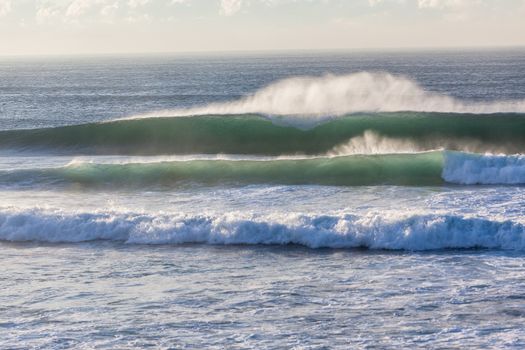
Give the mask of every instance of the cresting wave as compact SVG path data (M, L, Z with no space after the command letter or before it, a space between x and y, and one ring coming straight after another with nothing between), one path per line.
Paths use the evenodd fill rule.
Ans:
M343 157L294 159L252 160L206 160L172 161L153 163L103 164L75 162L64 167L52 168L45 168L0 172L0 183L6 186L36 186L77 185L89 187L105 186L131 187L142 188L152 186L174 186L180 184L286 184L353 185L373 185L380 184L403 185L433 185L441 183L442 155L438 152L433 153L381 155L360 155Z
M274 184L297 185L306 184L348 186L373 185L395 185L418 186L438 185L446 183L470 185L477 184L509 184L518 185L525 184L525 156L499 156L437 151L433 152L405 154L361 155L334 157L252 160L197 160L112 164L74 162L64 167L13 170L0 172L0 183L5 187L65 186L104 187L129 187L142 189L150 187L174 186L188 184Z
M484 114L489 113L525 113L525 100L485 102L480 103L461 101L454 98L426 91L416 82L406 77L394 75L384 72L369 72L365 71L346 75L335 75L294 77L275 82L240 100L223 103L217 103L190 109L165 111L143 116L179 116L221 114L257 114L290 116L299 115L298 123L306 122L329 116L339 116L361 112L397 112L401 111Z
M0 131L0 150L7 151L53 152L63 154L130 155L212 154L291 155L339 155L361 153L386 153L445 149L481 153L487 152L512 154L525 152L525 114L496 114L488 116L479 115L399 112L400 113L357 114L326 121L308 129L301 129L291 125L277 123L263 116L253 115L206 116L138 119L40 129Z
M169 215L162 214L155 216L133 213L81 213L45 212L38 210L1 210L0 215L0 241L76 242L103 240L119 241L131 244L172 244L195 243L228 245L233 244L255 244L274 245L295 244L313 248L359 248L401 250L427 250L461 248L479 248L525 250L525 227L521 223L509 221L497 221L481 218L472 218L454 215L425 214L408 216L404 215L384 216L371 213L362 217L349 214L316 216L297 214L280 215L261 217L231 213L223 216L203 215L199 216Z

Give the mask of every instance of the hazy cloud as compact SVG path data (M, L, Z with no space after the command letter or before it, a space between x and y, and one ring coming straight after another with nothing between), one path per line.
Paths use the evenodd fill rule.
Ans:
M0 17L2 17L6 15L11 12L11 0L0 0Z
M480 1L472 0L419 0L417 1L419 9L420 8L459 8L466 7L470 5L475 5L480 3Z
M232 15L238 12L241 8L242 4L242 0L221 0L220 4L221 8L221 14L228 16Z
M181 51L349 48L479 46L504 45L512 46L525 45L525 23L523 19L525 12L525 0L299 0L0 0L0 54L106 52L156 52ZM241 22L251 24L245 26L221 15L246 19Z
M151 1L149 0L129 0L128 2L128 6L132 8L135 8L146 5L147 4Z
M93 21L101 20L107 23L120 20L129 22L131 18L134 23L138 18L143 19L150 18L152 14L148 13L152 8L156 8L159 16L163 14L167 17L173 14L168 12L173 10L173 5L186 3L191 0L38 0L33 0L36 2L35 9L35 16L37 23L44 23L58 19L62 22L80 22L86 19ZM2 2L7 0L0 0L0 10Z

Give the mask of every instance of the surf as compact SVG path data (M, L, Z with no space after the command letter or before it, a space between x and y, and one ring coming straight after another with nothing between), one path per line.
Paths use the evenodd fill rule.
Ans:
M517 155L512 156L475 154L451 151L432 151L434 152L378 154L300 158L236 158L198 159L187 158L183 160L132 162L118 162L74 161L62 166L47 168L35 168L0 171L0 182L3 188L63 187L92 188L133 188L140 189L185 186L194 184L210 186L221 185L238 185L261 184L296 185L363 186L385 185L408 186L436 186L448 184L463 185L525 185L525 156Z
M503 221L449 214L411 214L387 215L376 213L361 215L342 213L335 215L314 215L298 213L268 215L264 216L235 213L216 215L151 214L127 212L82 212L76 213L34 209L17 210L3 208L0 212L0 240L15 242L33 241L55 243L68 243L104 240L117 241L129 244L147 244L152 245L167 244L258 245L284 245L293 244L314 248L357 248L418 251L445 249L470 249L477 248L525 251L525 228L522 223L507 220Z

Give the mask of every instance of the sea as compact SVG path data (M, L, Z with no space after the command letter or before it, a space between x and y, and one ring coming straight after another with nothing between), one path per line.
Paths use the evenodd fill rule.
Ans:
M525 48L402 51L260 52L139 55L0 57L0 349L524 349L525 339Z

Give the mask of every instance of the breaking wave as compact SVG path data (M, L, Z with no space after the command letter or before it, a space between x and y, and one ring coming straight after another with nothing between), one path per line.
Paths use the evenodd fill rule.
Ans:
M502 155L488 155L466 154L455 152L447 152L445 164L442 175L444 180L448 182L468 185L477 184L525 184L525 156L521 155L508 156Z
M201 159L135 163L98 163L77 161L61 167L9 170L0 171L0 182L4 188L64 186L101 187L115 188L126 187L142 189L156 187L196 184L214 185L219 184L270 184L299 185L304 184L346 186L380 185L430 186L448 183L452 184L469 185L479 184L520 185L525 184L525 156L483 155L449 151L424 152L426 153L359 155L328 157L294 158L237 159Z
M359 72L346 75L330 75L311 77L294 77L275 82L240 100L223 103L217 103L190 109L156 112L154 116L178 116L220 114L246 114L257 113L269 115L300 115L303 122L321 117L342 115L361 112L396 112L403 111L482 114L491 113L525 113L525 100L485 102L466 102L447 96L432 92L425 91L418 83L406 77L383 72Z
M200 160L149 162L143 163L106 164L86 162L74 162L64 167L28 169L0 172L0 183L6 186L30 186L77 185L89 187L105 186L112 187L130 187L141 188L153 186L171 186L190 183L205 184L310 184L347 186L388 184L393 185L434 185L442 183L440 175L442 167L442 157L440 152L433 153L378 155L360 155L340 157L305 158L252 160Z
M295 244L313 248L359 248L401 250L425 250L467 248L479 248L525 250L525 227L521 223L509 221L494 221L489 219L437 214L384 216L372 213L362 216L348 214L319 216L298 214L279 215L264 217L232 213L221 216L206 215L196 216L162 214L155 216L133 213L82 213L46 212L39 210L2 210L0 214L0 241L77 242L104 240L119 241L132 244L175 244L194 243L227 245L248 244L280 245Z

